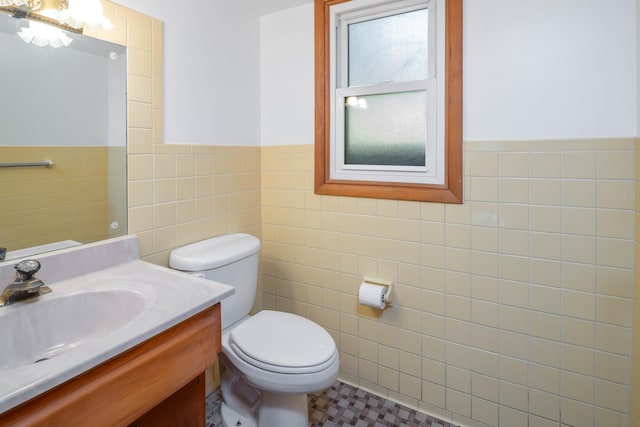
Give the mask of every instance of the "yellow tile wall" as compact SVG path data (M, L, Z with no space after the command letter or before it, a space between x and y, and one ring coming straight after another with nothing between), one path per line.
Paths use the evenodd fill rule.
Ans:
M633 427L640 427L640 196L639 192L640 188L640 169L636 166L635 183L636 187L635 202L635 232L634 236L635 242L634 273L634 295L633 318L632 353L632 372L631 404L630 425ZM640 139L636 141L636 153L635 157L636 165L640 164Z
M0 242L10 250L14 250L69 239L85 243L108 238L109 232L106 212L108 203L107 174L108 153L106 147L58 147L42 146L26 147L6 146L0 148L0 159L4 162L32 162L50 160L54 162L53 167L41 168L0 168L0 195Z
M464 425L520 426L525 425L626 426L629 422L632 325L634 315L634 139L506 142L465 142L465 204L451 205L313 195L313 146L262 147L263 307L299 313L321 324L334 336L341 353L341 378L378 394ZM358 304L357 292L363 275L395 281L393 307L381 312Z
M143 258L162 265L167 265L170 251L177 247L220 234L237 231L248 232L261 238L260 227L261 214L260 201L260 151L258 147L242 147L171 145L154 145L154 154L129 154L129 231L139 236Z
M126 234L128 213L127 196L126 192L127 188L127 152L126 147L108 147L108 211L109 237L117 237ZM117 228L111 227L117 224Z

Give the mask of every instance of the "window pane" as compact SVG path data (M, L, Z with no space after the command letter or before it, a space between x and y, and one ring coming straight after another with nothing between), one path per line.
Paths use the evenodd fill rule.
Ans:
M427 103L426 90L373 95L347 97L345 103L345 165L425 166L426 124L426 109Z
M389 81L402 82L425 79L428 77L428 9L423 9L400 14L352 24L348 25L348 52L349 62L348 87L378 84Z

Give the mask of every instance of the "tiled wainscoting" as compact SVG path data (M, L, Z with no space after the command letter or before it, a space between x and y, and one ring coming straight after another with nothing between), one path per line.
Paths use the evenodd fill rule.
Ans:
M435 415L442 419L466 425L537 426L625 426L629 423L633 303L635 143L634 139L548 141L466 142L464 156L464 205L452 205L313 195L313 146L262 147L263 308L301 313L330 330L342 354L340 378L380 395ZM357 292L363 275L395 281L393 306L381 313L358 305Z
M91 146L77 147L33 146L0 146L0 158L3 163L20 163L53 161L53 167L7 168L0 169L0 184L2 188L0 202L2 209L0 213L0 238L4 247L15 250L69 239L84 243L109 238L109 218L107 214L109 202L109 192L112 188L112 181L108 171L109 151L116 151L107 147ZM123 192L125 183L121 183Z
M460 425L623 426L629 424L634 276L635 182L635 141L631 139L465 143L465 204L453 205L313 195L313 145L269 147L209 147L162 145L143 138L129 150L130 231L139 234L144 258L165 265L172 248L223 232L246 231L262 237L261 289L256 308L275 308L302 314L324 326L334 336L341 353L340 379L383 397ZM364 275L395 281L394 306L380 313L357 304L358 287Z

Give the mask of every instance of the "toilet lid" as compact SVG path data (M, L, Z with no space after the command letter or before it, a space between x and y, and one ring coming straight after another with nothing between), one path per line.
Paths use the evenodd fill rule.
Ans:
M327 331L315 323L303 317L289 313L265 310L253 316L232 330L229 336L229 342L235 353L248 363L265 370L284 373L302 373L317 372L322 370L334 363L337 353L334 340Z

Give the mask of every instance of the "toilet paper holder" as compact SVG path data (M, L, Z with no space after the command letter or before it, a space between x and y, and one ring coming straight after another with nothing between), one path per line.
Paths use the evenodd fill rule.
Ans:
M385 306L388 307L392 305L392 301L391 297L392 293L393 283L394 282L381 279L364 276L363 279L363 283L367 283L375 285L382 286L387 288L384 297Z

